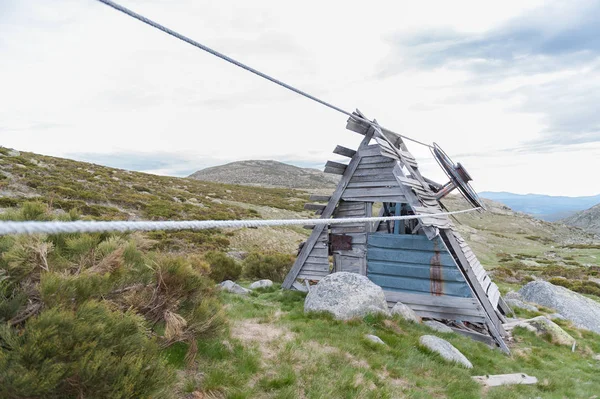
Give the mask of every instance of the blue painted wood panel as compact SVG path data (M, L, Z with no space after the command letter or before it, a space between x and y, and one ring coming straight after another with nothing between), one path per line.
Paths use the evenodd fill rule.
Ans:
M401 235L381 233L372 233L368 235L367 260L367 277L385 290L390 291L468 298L472 296L472 292L440 237L430 240L424 235Z

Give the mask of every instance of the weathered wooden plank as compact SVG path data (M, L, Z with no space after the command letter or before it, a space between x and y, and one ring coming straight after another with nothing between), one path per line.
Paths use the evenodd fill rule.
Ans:
M317 210L321 210L325 209L326 205L320 204L305 203L304 208L306 210L311 210L315 211Z
M364 164L360 164L357 169L361 171L364 170L374 169L378 170L383 171L387 169L392 169L395 164L396 161L390 158L389 157L387 162L376 163Z
M319 225L314 228L312 233L300 253L290 271L283 282L282 288L290 289L310 252L325 229L325 225ZM322 212L321 218L330 218L333 213L342 194L350 180L351 176L355 171L360 161L360 157L353 157L345 170L336 189L332 195L327 207ZM368 146L371 139L374 133L374 129L369 127L365 132L365 136L360 145L359 150Z
M336 227L332 227L331 232L332 230L332 234L351 234L362 233L366 233L366 230L363 223L362 226L351 227L344 225L339 225Z
M312 201L323 202L327 202L330 200L331 196L325 195L321 195L313 194L308 198Z
M397 181L392 180L359 182L355 182L353 178L349 184L348 183L348 188L357 188L380 187L394 187L398 185Z
M370 125L362 121L359 121L355 119L351 118L349 118L347 122L346 129L350 130L359 134L364 135L369 131Z
M335 149L334 148L333 153L343 156L351 158L356 154L356 151L339 145L337 145Z
M365 211L364 209L362 210L356 210L342 211L338 211L334 214L336 218L347 218L360 217L364 217L365 215Z
M360 149L360 154L358 154L362 157L375 156L380 156L381 154L381 147L377 144L373 144Z
M462 328L457 328L450 326L451 329L456 332L477 341L482 342L490 346L494 346L494 342L492 338L490 336L473 331L461 329Z
M330 167L325 167L324 172L325 173L341 175L343 175L345 171L345 169L342 169Z
M355 177L374 176L385 176L385 180L389 180L393 177L393 173L391 169L362 169L358 170L354 173L353 178ZM376 180L384 180L380 178Z
M346 189L341 198L351 197L356 198L364 197L383 196L398 196L403 197L403 190L398 186L391 186L389 187L376 187L354 188L350 188Z
M350 201L341 200L336 210L341 210L345 211L350 210L361 210L365 209L365 203L361 201L360 202Z
M328 167L340 169L344 169L348 166L345 164L333 161L327 161L325 166Z
M364 165L373 164L381 164L392 163L391 159L390 158L379 155L371 156L366 156L362 154L363 156L359 165L359 168Z
M381 195L379 196L356 197L349 197L345 198L346 200L353 201L357 201L374 202L372 203L381 202L402 202L406 199L402 196L394 195L387 196Z
M443 306L454 308L461 308L465 307L472 308L476 308L479 304L476 298L452 297L418 294L383 290L387 301L415 304L419 304L444 307Z
M507 385L528 385L537 384L539 380L535 377L522 373L515 373L513 374L490 375L480 376L473 376L472 379L487 387L493 387Z
M393 180L393 174L386 171L382 172L384 173L377 174L372 173L366 174L362 176L353 176L351 180L352 183L369 182L388 182ZM365 172L364 170L361 172Z
M409 292L421 294L431 294L434 289L438 291L442 296L447 297L453 296L460 297L467 297L471 295L468 285L463 281L445 281L437 288L432 286L432 282L430 278L419 278L403 276L390 276L370 273L372 263L374 262L369 260L369 268L367 276L370 280L384 289L389 291L396 290L404 292Z
M328 247L324 246L319 246L317 245L311 250L310 255L311 256L319 257L327 259L328 257Z

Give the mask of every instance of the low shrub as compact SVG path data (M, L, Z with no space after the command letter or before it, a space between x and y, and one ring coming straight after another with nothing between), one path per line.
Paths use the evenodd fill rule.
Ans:
M244 259L243 264L244 275L249 278L262 279L269 279L278 282L282 282L294 261L294 256L282 253L270 253L252 252Z
M158 344L146 334L147 327L143 319L131 312L123 313L111 310L106 304L91 301L84 304L76 310L49 309L28 321L21 331L4 325L0 327L0 398L108 398L159 397L172 382L174 377L160 353Z
M211 271L210 272L210 278L216 282L221 282L225 280L237 280L240 276L242 272L242 265L222 252L214 251L210 251L205 254L205 260L209 263Z
M592 281L582 280L569 280L565 278L558 277L554 277L549 280L551 284L562 286L571 290L579 293L584 294L594 295L600 297L600 285Z

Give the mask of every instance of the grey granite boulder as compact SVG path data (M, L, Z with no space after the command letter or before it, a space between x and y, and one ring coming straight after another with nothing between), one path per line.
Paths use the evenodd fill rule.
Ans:
M401 316L405 320L417 323L421 321L420 317L408 306L398 301L389 312L393 315L397 315Z
M564 287L554 285L548 282L542 281L532 281L521 288L519 292L526 301L557 310L563 316L572 322L575 326L593 331L600 334L600 303L572 291Z
M381 313L389 316L387 304L382 288L370 281L367 277L354 273L341 272L328 275L312 287L305 300L304 312L318 312L325 311L331 313L336 319L345 320L356 318L360 318L368 314Z
M263 279L252 283L249 287L250 289L267 288L273 286L273 282L271 280L267 279Z
M428 320L423 323L432 329L438 332L445 333L452 333L454 332L451 328L444 324L434 320Z
M466 368L473 368L473 366L469 360L457 349L451 344L445 340L435 336L429 335L425 335L420 337L420 344L433 352L437 353L443 358L448 361L457 363L462 366Z
M252 291L250 290L245 288L230 280L226 280L219 284L221 288L222 289L230 292L233 293L241 295L246 295Z

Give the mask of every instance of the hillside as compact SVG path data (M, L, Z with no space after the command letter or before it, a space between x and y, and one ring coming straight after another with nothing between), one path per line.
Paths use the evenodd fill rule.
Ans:
M579 212L560 221L568 225L574 226L593 233L600 235L600 203L588 209Z
M514 330L510 357L458 334L440 334L467 356L474 366L472 370L463 369L418 346L419 335L434 333L425 326L396 318L369 317L345 323L321 314L303 314L304 293L279 290L279 283L291 265L298 243L309 235L300 227L110 234L72 234L0 237L0 398L99 398L108 397L199 398L349 397L374 398L452 398L589 397L600 390L598 363L593 357L600 352L598 336L559 320L560 325L578 340L576 351L557 345L522 328ZM276 218L314 217L302 208L309 195L301 190L233 185L131 172L91 164L0 148L0 220L150 219L154 220ZM492 201L486 201L490 212L457 215L456 225L504 293L537 278L552 280L599 300L600 243L579 228L542 221ZM482 389L470 376L523 371L540 379L537 385ZM215 283L230 278L247 286L249 282L263 278L275 280L275 286L242 296L216 290ZM443 201L450 210L468 207L460 197L450 195ZM363 337L373 333L388 343L379 347ZM550 312L516 312L529 317Z
M330 188L334 188L339 178L316 169L303 168L271 160L246 160L208 168L197 171L188 177L199 180L231 184L237 184L255 186L293 188L299 189Z
M575 197L542 195L536 194L528 194L524 195L505 192L481 192L479 196L489 199L500 202L508 206L513 210L526 213L547 221L557 221L567 217L579 211L587 209L596 204L600 203L600 195L592 196Z

